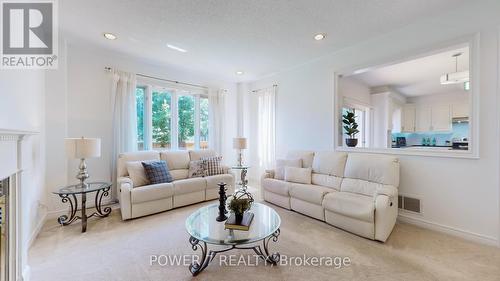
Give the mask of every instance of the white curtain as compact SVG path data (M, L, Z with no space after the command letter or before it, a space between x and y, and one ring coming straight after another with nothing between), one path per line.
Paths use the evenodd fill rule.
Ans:
M224 124L226 101L226 90L210 90L209 93L209 147L214 150L220 155L222 156L225 143L225 135Z
M259 165L261 169L270 169L274 166L275 158L275 104L276 86L275 86L261 90L257 92L258 98L258 149Z
M113 134L111 150L111 169L113 185L114 187L112 191L113 198L116 199L116 186L117 168L116 164L119 153L137 151L137 119L135 94L136 90L136 75L132 73L128 73L120 71L112 71L111 76L112 82L111 87L112 119L112 126Z

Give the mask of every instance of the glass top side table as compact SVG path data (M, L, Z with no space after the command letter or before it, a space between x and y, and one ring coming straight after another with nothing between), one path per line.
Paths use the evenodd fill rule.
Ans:
M234 165L236 166L232 166L231 169L236 170L240 170L240 182L236 183L241 186L241 189L246 190L248 185L248 181L246 178L246 176L250 167L250 166L243 165L239 166L240 165Z
M83 186L80 184L71 185L64 187L53 193L59 195L63 203L69 203L70 206L69 215L61 215L58 219L58 223L65 226L70 224L76 220L80 219L82 222L82 232L86 232L87 224L87 219L94 216L99 217L107 217L111 212L111 208L109 207L102 208L102 201L103 197L108 196L112 184L105 182L91 182ZM86 212L87 193L96 192L95 199L95 205L96 211L88 216ZM76 195L81 194L81 215L77 216L78 204L78 199Z

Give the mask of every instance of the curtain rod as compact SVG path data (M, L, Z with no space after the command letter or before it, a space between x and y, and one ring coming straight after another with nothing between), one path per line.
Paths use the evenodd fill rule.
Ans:
M163 81L169 82L177 84L183 85L200 88L208 90L208 87L200 85L182 82L176 81L177 80L172 80L156 77L138 73L136 73L136 75L141 77L153 79ZM110 71L113 69L110 67L104 67L105 71Z
M250 91L253 93L259 92L259 91L267 89L273 87L277 87L278 85L276 84L271 85L273 86L263 88L257 89Z

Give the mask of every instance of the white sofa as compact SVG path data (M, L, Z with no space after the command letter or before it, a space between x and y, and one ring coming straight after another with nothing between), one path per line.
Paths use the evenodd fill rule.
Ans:
M217 155L213 150L192 150L190 151L144 151L120 154L118 158L117 167L117 181L119 196L119 201L123 220L139 217L164 211L179 207L217 198L219 189L217 183L222 182L226 182L228 190L227 194L234 193L234 176L229 173L229 168L224 166L224 174L202 177L188 178L189 166L190 161L198 160L203 157L209 157ZM134 187L133 181L128 177L127 162L132 161L145 161L149 160L165 160L174 181L170 183L166 183Z
M328 151L317 152L307 151L294 151L287 154L287 159L302 159L302 168L312 168L311 184L294 183L283 180L275 179L275 170L267 170L260 181L263 191L264 200L280 206L326 222L337 227L370 239L385 242L394 227L397 216L397 203L399 180L399 161L397 157L377 154L351 153L344 153Z

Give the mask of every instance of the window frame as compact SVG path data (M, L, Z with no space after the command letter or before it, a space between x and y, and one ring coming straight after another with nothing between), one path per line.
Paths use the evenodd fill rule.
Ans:
M152 96L154 92L162 91L171 93L171 98L170 135L171 139L170 148L165 150L188 150L179 147L179 128L178 124L179 118L178 106L179 96L191 96L195 98L194 107L194 149L200 149L200 136L201 132L200 127L200 113L201 115L200 102L201 98L208 98L208 92L205 90L170 86L163 83L155 83L148 79L144 81L138 81L136 88L145 88L143 127L144 131L143 134L144 138L143 150L154 150L152 134L153 136L152 111L153 101Z
M479 33L464 38L460 38L442 43L436 44L427 48L418 50L414 50L407 54L400 55L374 63L349 67L334 72L334 90L333 97L334 105L333 116L334 128L333 133L334 147L335 151L346 152L373 153L403 155L426 156L434 157L457 158L479 159L480 127L479 120L480 90L480 78ZM339 79L344 76L357 73L362 70L366 70L378 68L403 62L431 55L464 46L468 46L470 58L469 66L470 76L470 91L469 110L470 114L469 121L470 126L469 137L469 150L465 151L451 150L447 151L423 150L380 148L357 147L353 148L346 147L342 145L343 137L338 135L341 133L339 120L341 120L343 101L339 91Z

